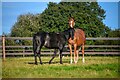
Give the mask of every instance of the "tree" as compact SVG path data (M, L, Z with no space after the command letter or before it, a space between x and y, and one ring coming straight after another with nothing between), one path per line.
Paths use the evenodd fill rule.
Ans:
M109 37L120 37L120 29L114 29L116 30L111 30L108 34ZM114 41L105 41L105 43L115 45L120 45L120 41L118 40Z
M105 11L99 6L97 2L91 2L93 3L85 2L70 2L64 3L66 2L61 2L58 4L50 2L48 5L48 8L41 14L42 20L42 24L40 26L44 27L41 29L49 32L57 32L62 31L68 28L68 20L70 17L74 17L76 22L76 23L75 27L78 28L83 28L81 29L85 30L87 38L88 37L99 37L104 36L104 33L105 35L107 29L110 29L104 25L102 21L104 18L105 20Z
M29 14L21 15L19 16L16 23L13 25L11 32L11 36L16 37L20 36L18 37L24 37L33 36L34 33L39 31L39 24L40 26L39 17L38 19L39 15L35 15L28 13Z
M20 15L18 18L17 22L14 25L11 31L11 36L22 36L26 37L29 36L33 36L33 34L41 30L49 32L59 32L63 31L68 28L69 28L68 24L68 20L70 17L74 17L75 19L75 28L82 28L85 32L87 37L105 37L110 30L107 26L104 25L102 21L105 19L105 11L99 6L97 2L65 2L61 2L57 4L57 3L50 2L48 5L48 9L47 7L41 14L36 14L34 15L29 13L24 15Z
M17 21L12 28L11 32L11 36L14 37L30 37L31 36L32 37L34 33L39 31L39 24L40 26L39 17L40 19L39 15L35 15L28 13L29 14L21 15L19 16ZM33 43L31 41L25 40L16 40L15 42L16 44L16 41L18 41L17 44L22 45L30 45Z

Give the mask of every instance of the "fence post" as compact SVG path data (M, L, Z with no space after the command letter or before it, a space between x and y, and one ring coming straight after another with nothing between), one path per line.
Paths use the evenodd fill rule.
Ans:
M6 58L5 53L5 36L3 34L2 39L2 49L3 53L2 51L3 57L3 61L5 61L5 56Z

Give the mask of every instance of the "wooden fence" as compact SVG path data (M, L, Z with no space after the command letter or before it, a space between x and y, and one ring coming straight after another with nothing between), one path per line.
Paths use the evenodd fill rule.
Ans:
M24 55L22 56L29 55L33 55L32 46L32 45L27 46L27 45L22 46L24 45L19 46L21 45L17 46L9 45L10 46L6 45L5 44L5 40L32 40L32 37L6 37L2 36L1 38L0 36L0 43L1 41L0 45L1 43L0 50L0 54L1 52L0 56L4 57L3 58L4 61L7 54L7 56L12 55ZM89 48L90 49L85 49L85 54L103 54L107 55L105 54L119 55L120 49L120 45L116 44L118 45L107 45L103 44L105 45L85 45L85 48ZM104 40L119 41L120 39L120 38L86 38L87 41L94 40L94 41L97 40ZM53 50L47 49L43 50L42 49L42 54L53 54ZM68 46L66 44L65 48L68 50L66 51L64 51L63 54L69 54L69 49L67 49ZM93 49L95 48L105 48L103 49ZM16 50L14 48L20 48ZM106 48L110 48L111 49L106 49Z

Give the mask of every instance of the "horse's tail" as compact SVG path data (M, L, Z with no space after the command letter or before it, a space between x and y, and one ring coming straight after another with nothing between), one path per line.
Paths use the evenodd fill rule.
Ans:
M34 34L33 37L33 49L35 60L35 64L37 64L37 45L36 38L36 34Z
M36 52L37 45L36 42L36 35L34 33L33 38L33 49L34 55Z

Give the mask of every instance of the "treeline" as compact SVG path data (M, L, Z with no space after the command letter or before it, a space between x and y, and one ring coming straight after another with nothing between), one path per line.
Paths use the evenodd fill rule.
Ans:
M112 30L107 26L103 23L103 19L104 20L106 15L105 14L105 10L100 7L97 2L65 2L61 2L57 4L57 3L50 2L48 5L48 6L42 13L36 14L32 14L30 13L22 15L19 16L16 23L13 26L11 30L11 32L9 36L14 37L32 37L34 33L38 32L42 30L48 32L61 32L69 28L68 23L68 21L70 17L74 17L75 21L75 28L81 28L85 31L86 37L119 37L120 35L120 29ZM18 40L18 41L9 42L8 40L7 44L15 44L16 42L20 45L32 44L31 42L27 41L22 41ZM87 42L87 44L98 44L98 42L96 42L90 41L92 42ZM100 41L99 43L101 43ZM104 43L103 41L102 43Z

